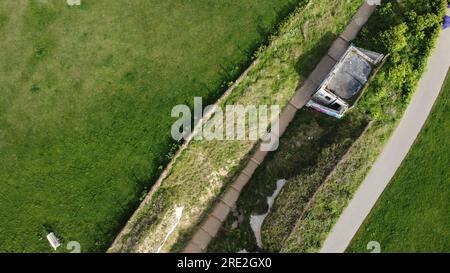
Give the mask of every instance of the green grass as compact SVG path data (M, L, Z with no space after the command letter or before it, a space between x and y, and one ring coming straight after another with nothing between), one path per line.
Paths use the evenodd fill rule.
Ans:
M441 28L441 17L446 10L447 0L428 1L425 5L422 1L384 1L363 29L356 42L357 45L380 52L392 53L360 100L354 113L350 113L349 118L360 112L365 113L364 118L371 121L362 135L358 137L361 128L349 121L343 123L353 134L347 132L335 138L331 146L324 145L324 149L313 148L302 139L304 132L327 139L327 130L336 126L331 123L325 123L318 134L316 125L305 122L303 126L292 124L283 138L283 143L293 143L280 148L257 173L239 201L237 210L227 221L225 227L209 249L213 252L236 251L245 248L250 251L258 251L248 220L249 215L254 212L261 213L265 208L265 197L273 192L275 179L288 178L288 182L276 200L272 211L268 216L262 227L262 234L265 247L262 251L289 252L317 252L330 231L382 150L383 146L389 138L408 103L425 68L425 64ZM395 39L406 40L403 50L394 51L389 47L396 44ZM406 23L408 30L404 35L395 31L398 24ZM232 228L232 224L238 219L243 219L238 228ZM391 38L381 42L381 37L385 36ZM311 58L309 64L318 63ZM271 161L276 158L279 163ZM315 120L314 116L307 119ZM351 150L347 148L352 144Z
M181 251L217 199L224 191L235 176L248 160L248 156L257 142L253 141L192 141L175 162L173 167L154 194L148 197L124 230L110 250L127 252L134 251L153 252L159 247L174 220L174 209L178 206L184 206L183 216L178 226L168 239L162 251ZM305 79L299 75L307 75L312 63L317 63L332 42L343 29L362 2L358 0L333 2L322 0L318 1L303 1L296 11L281 25L278 34L272 37L270 45L264 50L259 51L258 60L248 73L235 87L229 96L221 102L221 106L228 104L255 105L268 105L277 104L284 107L295 92L298 82ZM310 55L315 57L304 59Z
M243 249L253 252L258 251L279 252L313 194L333 169L354 141L361 133L367 124L365 117L357 112L353 112L341 120L330 117L309 109L302 109L298 113L281 139L279 149L275 152L270 154L263 164L258 169L249 183L244 189L237 204L236 211L230 215L220 233L207 250L211 252L237 252ZM262 240L264 244L264 249L258 249L254 235L249 223L251 214L264 214L267 210L267 197L273 193L278 179L287 179L286 183L276 200L262 227Z
M382 252L450 252L450 202L450 115L450 73L428 120L406 158L381 197L353 240L347 251L352 252L369 252L366 248L369 241L376 241L380 243Z
M441 20L447 9L447 0L428 1L425 5L422 0L412 0L400 2L392 0L383 2L365 26L355 44L380 52L390 52L391 56L370 85L358 104L358 109L366 113L372 120L369 127L354 144L352 148L311 200L302 217L298 221L289 237L285 242L282 252L315 252L319 251L323 242L367 174L395 128L416 88L417 83L425 69L427 59L431 52L442 27ZM408 30L405 34L391 35L396 32L398 25L406 25ZM389 48L393 45L399 45L395 39L407 41L402 46L401 50ZM394 40L384 40L379 37L390 37Z
M106 249L138 203L139 199L154 180L167 160L172 142L170 138L171 108L180 102L192 105L194 96L201 96L208 101L213 101L225 90L227 82L235 78L248 64L255 48L267 38L267 33L274 30L275 23L290 10L297 0L201 1L83 0L82 6L69 8L64 1L33 1L20 0L0 2L0 156L0 251L51 251L45 236L47 229L54 230L63 241L80 241L83 251L102 251Z

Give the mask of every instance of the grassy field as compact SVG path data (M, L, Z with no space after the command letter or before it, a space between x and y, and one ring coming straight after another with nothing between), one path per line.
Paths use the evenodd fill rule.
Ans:
M153 194L148 196L110 250L112 252L130 252L134 251L147 252L157 251L175 219L175 207L184 206L183 215L178 225L165 244L161 251L181 251L211 207L248 160L248 156L255 147L256 141L192 141L175 161L171 170ZM233 104L248 105L271 105L276 104L283 108L295 92L298 83L304 79L303 75L308 75L311 67L318 62L333 41L343 29L362 2L361 0L341 1L321 1L302 1L300 5L280 27L277 35L272 36L269 47L259 51L257 61L232 91L219 105Z
M359 231L348 249L349 252L369 252L366 248L369 241L376 241L380 243L382 252L450 252L450 202L450 116L450 73L440 95L428 120L407 157Z
M54 230L63 241L80 241L83 251L102 251L106 249L155 178L167 162L172 143L170 139L171 107L181 103L192 105L194 96L201 96L208 101L214 101L227 87L227 82L237 77L248 64L252 53L274 28L279 19L290 11L298 0L252 0L204 1L83 0L82 6L69 8L64 1L34 0L0 1L0 208L0 251L51 251L45 236L47 230Z

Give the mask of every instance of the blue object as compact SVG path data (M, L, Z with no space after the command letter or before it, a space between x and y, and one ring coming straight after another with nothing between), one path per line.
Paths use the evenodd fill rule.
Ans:
M448 16L444 16L444 23L443 28L445 29L450 27L450 17Z

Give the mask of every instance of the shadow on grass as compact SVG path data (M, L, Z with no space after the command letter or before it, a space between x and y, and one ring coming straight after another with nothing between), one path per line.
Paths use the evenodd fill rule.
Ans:
M289 234L307 202L350 147L354 140L358 138L368 123L367 119L359 113L354 113L341 120L336 119L308 109L303 109L298 114L280 141L280 148L275 152L269 154L264 163L258 168L250 182L244 189L238 202L236 212L228 217L216 240L211 243L209 252L234 252L244 249L251 252L261 252L266 251L275 252L279 250L280 246ZM254 235L249 224L249 219L252 214L261 214L267 211L267 197L274 191L277 179L287 179L287 183L281 192L272 209L262 228L267 229L267 220L269 220L270 229L279 234L271 238L267 249L262 250L257 247Z
M309 76L316 66L320 61L322 57L326 55L331 43L338 37L331 32L326 32L322 37L311 49L303 53L294 64L295 69L299 75L305 78Z

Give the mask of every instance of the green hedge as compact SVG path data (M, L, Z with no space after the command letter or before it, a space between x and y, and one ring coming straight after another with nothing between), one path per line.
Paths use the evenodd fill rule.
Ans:
M447 0L424 1L418 0L400 2L391 0L392 1L384 1L383 5L379 7L368 23L363 29L356 42L359 46L380 52L387 53L391 55L385 66L374 80L369 92L360 102L359 108L363 111L370 114L376 119L394 119L399 115L386 115L385 113L402 112L406 107L419 79L424 71L428 57L433 47L441 28L442 18L446 11Z

